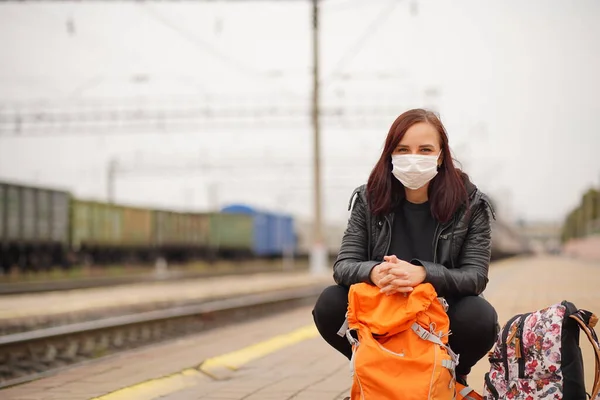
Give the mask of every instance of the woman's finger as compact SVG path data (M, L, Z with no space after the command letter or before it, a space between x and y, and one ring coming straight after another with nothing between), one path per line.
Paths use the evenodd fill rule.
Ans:
M383 272L387 273L390 269L394 267L394 265L393 264L386 261L385 261L380 264L380 271Z
M381 287L383 287L389 284L395 279L398 278L394 275L386 275L380 280L379 285Z
M406 286L400 287L393 285L388 285L379 290L381 291L380 292L385 294L388 295L395 293L408 293L413 291L413 288L410 286Z
M396 293L408 293L413 291L413 287L409 286L406 286L402 287L397 287L395 290Z
M404 279L399 279L395 277L393 279L389 279L389 276L383 279L387 279L384 282L382 278L382 281L380 287L384 288L385 287L389 286L394 287L398 287L396 288L411 286L411 284L410 280Z
M412 285L410 280L407 279L397 278L392 281L391 282L390 284L395 286L398 287L403 287L410 286Z
M389 275L393 275L399 278L407 279L409 276L408 272L403 268L398 266L396 266L387 270L387 274Z
M394 274L388 274L381 279L379 283L380 287L382 287L388 284L396 284L393 282L398 281L408 281L409 276L407 274L403 274L399 276Z

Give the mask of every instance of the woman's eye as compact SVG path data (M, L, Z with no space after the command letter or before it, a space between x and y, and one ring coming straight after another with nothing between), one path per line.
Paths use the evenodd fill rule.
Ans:
M424 148L426 149L422 149L421 151L426 152L431 152L432 150L428 148Z

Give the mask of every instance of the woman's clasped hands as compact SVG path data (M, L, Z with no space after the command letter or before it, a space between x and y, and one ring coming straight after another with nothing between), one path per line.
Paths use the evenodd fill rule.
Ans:
M421 283L425 280L426 276L425 268L419 265L412 264L403 260L399 259L394 255L384 257L384 261L373 268L370 275L371 280L375 285L379 287L381 292L390 295L394 293L408 293L412 291L414 287Z

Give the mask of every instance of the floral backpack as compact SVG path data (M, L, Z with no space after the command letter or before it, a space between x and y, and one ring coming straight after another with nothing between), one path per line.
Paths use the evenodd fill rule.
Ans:
M538 400L550 399L581 400L600 400L600 344L594 330L598 318L589 311L578 309L570 302L565 301L535 312L516 315L508 321L499 334L497 341L489 356L490 370L485 376L483 396L486 400L509 399ZM595 377L591 394L587 394L585 388L583 362L579 345L580 329L585 333L593 347L595 354Z

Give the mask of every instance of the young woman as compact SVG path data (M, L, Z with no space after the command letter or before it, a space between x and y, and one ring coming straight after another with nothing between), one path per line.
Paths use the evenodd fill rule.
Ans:
M329 344L350 359L352 351L348 341L336 334L345 320L349 286L363 281L377 286L385 293L408 293L417 285L423 282L431 283L439 295L447 299L451 333L449 343L454 352L460 354L460 362L457 368L457 380L466 385L466 377L472 368L493 346L497 332L497 315L495 309L480 295L486 287L491 250L491 220L492 212L489 199L471 183L467 175L454 166L445 129L438 117L432 112L421 109L412 109L400 115L391 126L380 158L372 171L367 184L356 189L350 200L350 206L356 197L334 268L334 278L337 285L326 288L319 298L313 311L314 320L321 335Z

